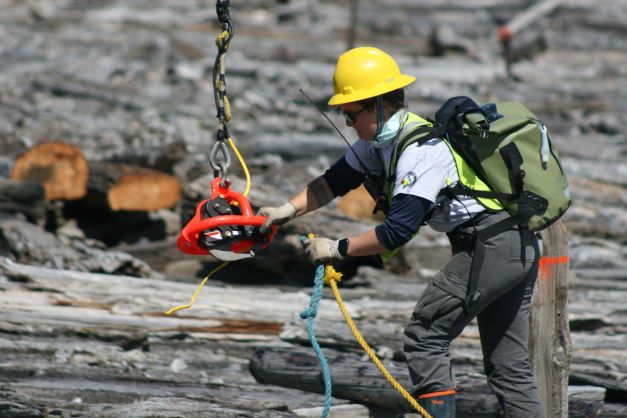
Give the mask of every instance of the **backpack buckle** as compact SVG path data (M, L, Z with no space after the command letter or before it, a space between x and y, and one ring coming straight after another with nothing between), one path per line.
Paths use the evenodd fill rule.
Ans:
M479 133L479 135L481 139L487 139L490 127L489 121L485 120L478 123Z

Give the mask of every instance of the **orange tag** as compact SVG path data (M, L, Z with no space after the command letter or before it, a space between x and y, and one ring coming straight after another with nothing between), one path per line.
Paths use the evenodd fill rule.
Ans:
M542 278L548 278L554 265L563 264L569 264L569 256L557 256L555 257L541 257L539 261L539 276Z

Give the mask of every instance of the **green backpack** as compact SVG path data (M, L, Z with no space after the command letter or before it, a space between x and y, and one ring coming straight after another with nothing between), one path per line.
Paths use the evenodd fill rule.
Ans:
M461 184L448 190L454 195L465 195L477 198L496 198L512 216L506 220L501 229L518 224L526 226L535 231L542 230L561 217L572 203L567 179L559 159L559 154L551 142L544 124L520 102L491 103L480 106L467 96L449 98L435 114L434 128L415 129L401 140L397 148L398 156L411 143L423 143L434 137L443 137L456 152L472 167L475 172L490 188L489 192L472 190Z

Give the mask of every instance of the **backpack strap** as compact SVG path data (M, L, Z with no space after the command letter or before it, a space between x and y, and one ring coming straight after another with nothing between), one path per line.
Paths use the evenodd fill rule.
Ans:
M390 163L387 181L392 181L395 174L397 162L403 152L410 146L414 144L422 145L432 139L440 137L445 133L445 129L442 127L434 127L427 125L421 125L411 124L403 129L400 136L401 138L395 146Z
M500 153L508 169L512 174L514 182L514 196L518 197L522 192L525 173L521 168L523 162L523 158L517 146L513 141L511 143L501 148Z
M480 270L485 257L485 242L489 239L506 231L519 224L522 229L521 233L528 231L527 226L528 218L523 215L514 215L506 218L477 232L474 237L474 241L471 267L464 305L466 311L468 312L471 304L474 300L474 296L476 292L480 275Z

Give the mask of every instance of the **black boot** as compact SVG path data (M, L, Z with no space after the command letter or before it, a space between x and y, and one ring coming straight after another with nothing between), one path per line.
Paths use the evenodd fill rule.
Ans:
M418 397L418 403L430 414L432 418L455 418L455 390L448 390L446 391L436 392L424 394Z

